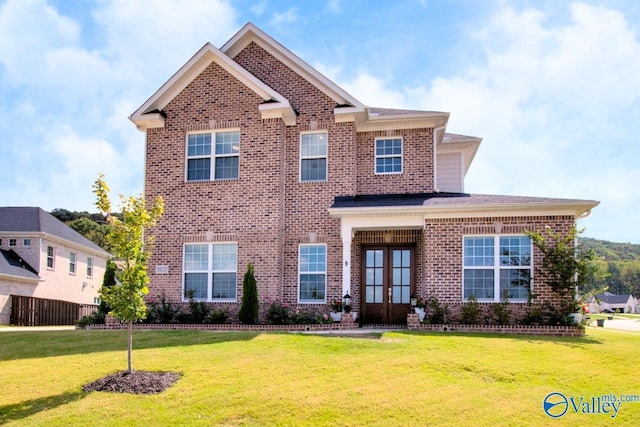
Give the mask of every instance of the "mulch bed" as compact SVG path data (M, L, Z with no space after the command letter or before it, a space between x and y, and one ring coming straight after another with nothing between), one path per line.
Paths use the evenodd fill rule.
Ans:
M122 393L145 394L156 394L165 390L178 381L181 375L173 372L161 372L135 371L131 374L127 371L121 371L97 380L82 387L83 391L104 391Z

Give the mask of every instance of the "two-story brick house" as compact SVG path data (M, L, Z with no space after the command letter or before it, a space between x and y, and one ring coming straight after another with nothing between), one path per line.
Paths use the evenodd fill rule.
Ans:
M446 304L457 305L473 294L482 302L497 302L507 292L512 303L526 301L529 285L542 300L552 297L544 285L530 280L538 257L524 231L548 226L564 232L597 205L595 201L464 194L464 177L482 140L478 138L446 133L448 113L367 107L249 22L219 50L208 42L129 118L146 134L145 194L149 199L161 194L165 200L165 214L153 233L157 240L150 264L151 292L177 302L193 297L237 310L241 299L241 279L248 263L254 263L260 300L277 299L309 309L326 310L327 303L349 293L364 323L405 322L411 294L436 297Z

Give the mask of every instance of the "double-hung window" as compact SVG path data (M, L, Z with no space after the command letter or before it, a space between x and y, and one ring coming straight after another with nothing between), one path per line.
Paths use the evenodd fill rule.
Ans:
M403 147L401 138L375 138L375 174L397 174L402 173L403 169L402 165L403 161L402 153Z
M187 162L186 181L227 180L238 179L239 173L240 131L232 131L230 132L222 132L192 133L187 135Z
M326 132L320 132L318 133L305 133L301 134L300 152L300 182L321 182L327 180L327 141L328 137Z
M184 271L183 298L212 301L236 301L237 279L237 243L203 243L201 244L188 244L184 246L183 273Z
M47 268L52 269L54 268L54 259L55 261L54 254L54 248L50 246L47 246L47 255L46 262Z
M532 262L532 245L528 236L474 236L472 237L464 237L464 263L463 286L464 300L474 296L478 301L497 302L504 298L517 301L526 301L530 290L533 267Z
M327 247L323 244L304 244L299 246L299 302L304 303L320 303L325 302L326 290Z
M76 272L76 254L74 253L70 253L69 256L69 273L71 274L75 274Z
M87 260L86 273L87 277L92 277L93 275L93 263L92 258L88 257Z

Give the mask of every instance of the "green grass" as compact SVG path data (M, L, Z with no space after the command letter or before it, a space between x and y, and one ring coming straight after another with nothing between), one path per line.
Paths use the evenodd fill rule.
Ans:
M606 394L640 394L635 378L640 360L640 334L589 329L585 338L571 338L390 332L366 337L345 337L289 334L221 333L202 331L135 331L134 336L134 369L182 372L179 382L159 395L131 395L81 391L82 385L126 367L126 334L120 331L1 332L0 345L0 424L14 425L57 426L262 425L326 425L330 426L397 425L582 425L637 425L640 403L624 403L614 421L606 415L568 414L554 421L541 410L544 396L558 390L566 395L589 398Z

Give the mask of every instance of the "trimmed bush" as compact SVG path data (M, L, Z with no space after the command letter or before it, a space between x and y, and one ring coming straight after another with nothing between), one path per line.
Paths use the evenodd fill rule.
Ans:
M258 322L259 310L259 306L256 280L254 276L254 269L253 264L249 263L243 279L243 293L240 311L239 312L239 319L242 323L249 324L255 324Z

